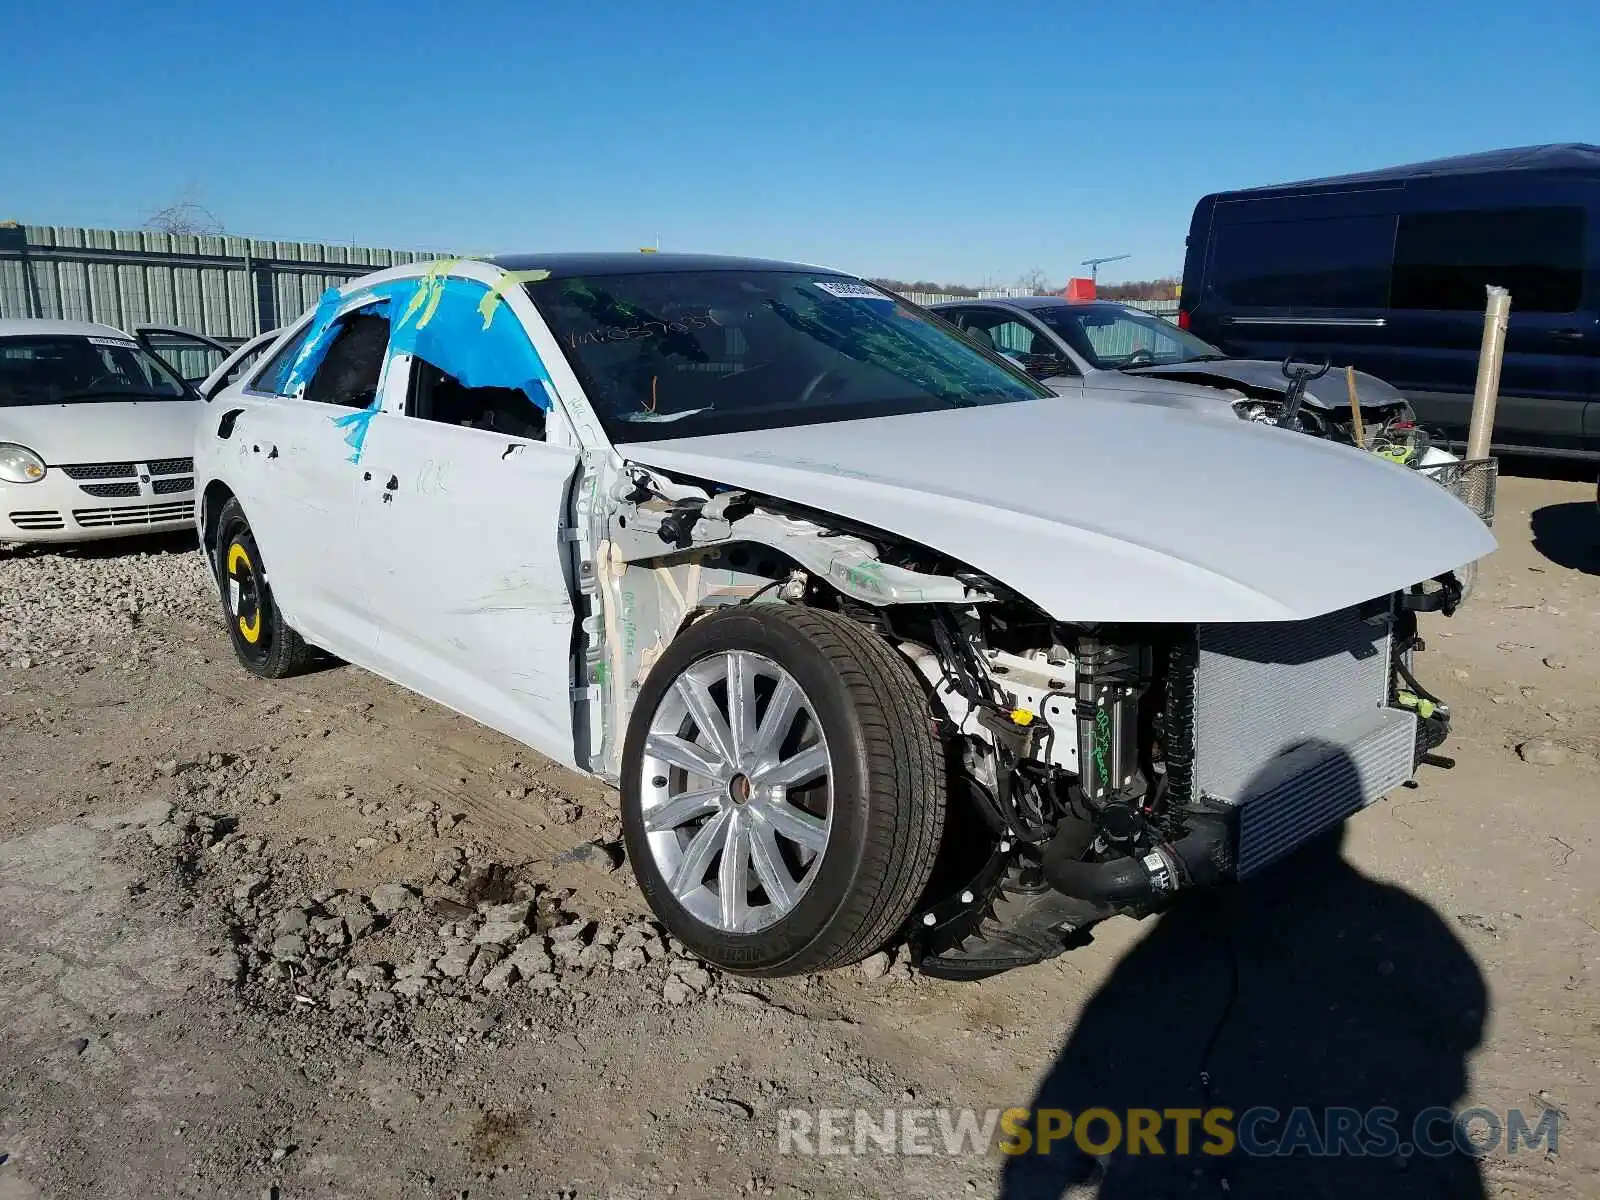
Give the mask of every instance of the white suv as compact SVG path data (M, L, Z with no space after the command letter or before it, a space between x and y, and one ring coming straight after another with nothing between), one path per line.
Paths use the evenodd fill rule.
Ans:
M977 976L1058 953L1078 929L1113 913L1147 913L1191 886L1252 873L1398 784L1444 732L1449 713L1412 675L1417 610L1449 609L1460 592L1450 571L1494 548L1484 524L1429 480L1367 454L1272 427L1126 403L1090 389L1072 406L930 315L856 277L787 263L668 255L564 255L404 266L332 290L243 377L212 397L194 449L204 497L199 522L239 659L257 675L285 676L324 648L620 787L627 854L653 910L695 952L729 970L778 975L849 962L898 937L912 939L926 971ZM1397 510L1408 514L1405 539L1373 537Z

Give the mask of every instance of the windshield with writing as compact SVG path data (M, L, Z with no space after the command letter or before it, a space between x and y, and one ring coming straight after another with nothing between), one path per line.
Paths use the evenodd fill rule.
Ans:
M177 400L192 398L192 392L169 370L134 341L116 338L75 335L32 335L0 339L0 407L127 401Z
M709 270L552 279L527 285L613 441L623 443L857 419L1035 399L1050 394L1017 370L978 350L945 325L872 285L846 277L808 272Z

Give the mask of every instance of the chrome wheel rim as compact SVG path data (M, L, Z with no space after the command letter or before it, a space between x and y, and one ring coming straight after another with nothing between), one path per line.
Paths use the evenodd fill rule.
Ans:
M638 782L644 830L655 865L678 903L700 922L725 933L749 933L768 927L792 911L812 884L827 847L832 815L832 770L826 740L812 704L794 677L770 659L748 651L729 651L702 658L683 671L659 701L648 728Z

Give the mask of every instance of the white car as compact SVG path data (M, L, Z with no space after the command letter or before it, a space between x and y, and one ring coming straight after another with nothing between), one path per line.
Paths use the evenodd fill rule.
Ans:
M195 392L132 336L103 324L32 319L0 320L0 543L72 542L194 527L193 443L196 418L203 409Z
M544 256L395 267L331 291L243 378L214 395L196 439L201 531L238 658L259 676L289 675L324 648L620 788L627 855L653 911L699 955L728 970L771 976L841 965L904 937L928 972L973 977L1058 953L1082 927L1113 913L1147 914L1191 886L1252 874L1402 782L1447 729L1448 711L1413 675L1417 610L1449 609L1459 593L1450 571L1494 548L1484 523L1425 478L1366 453L1270 426L1121 402L1088 389L1071 405L940 321L855 277L789 263L656 254ZM1385 537L1393 513L1405 513L1407 537Z

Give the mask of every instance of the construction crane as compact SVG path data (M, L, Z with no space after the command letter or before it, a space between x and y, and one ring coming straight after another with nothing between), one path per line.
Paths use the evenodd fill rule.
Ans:
M1125 260L1131 257L1130 253L1110 256L1106 256L1087 259L1082 261L1081 265L1088 266L1091 270L1091 279L1098 283L1098 269L1100 265L1113 262Z

